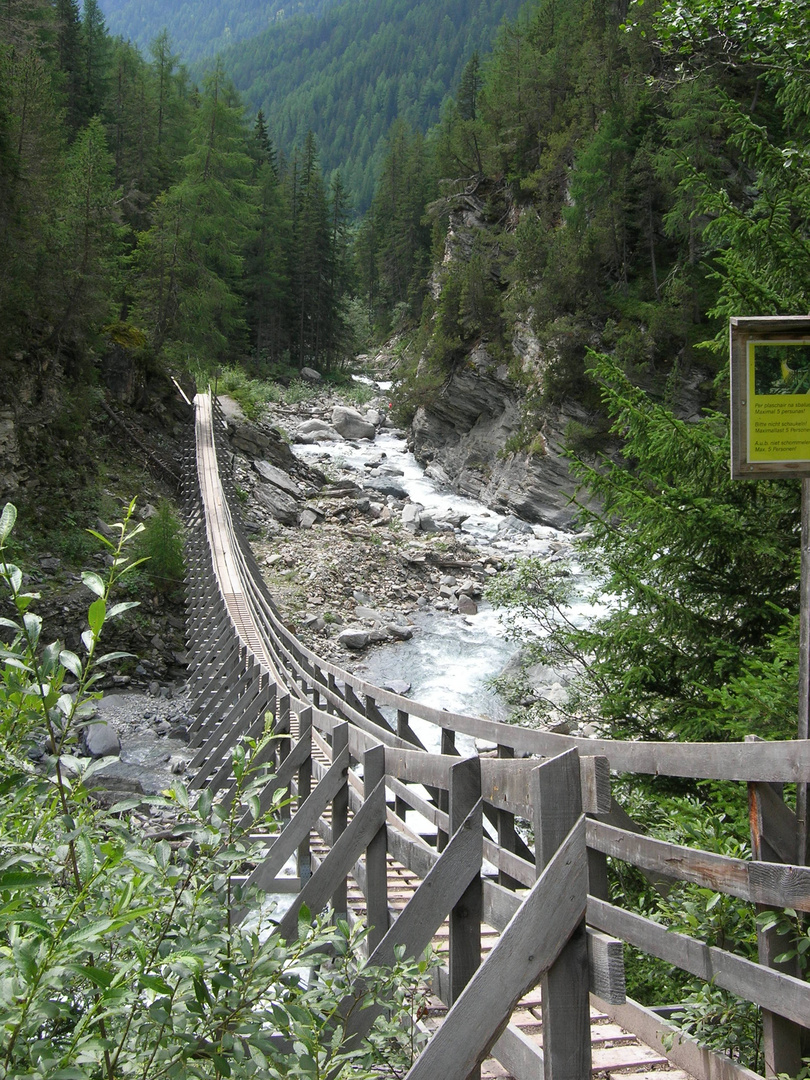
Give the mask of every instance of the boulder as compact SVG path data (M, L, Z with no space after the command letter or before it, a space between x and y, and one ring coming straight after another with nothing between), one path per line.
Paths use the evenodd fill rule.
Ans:
M316 370L309 367L303 367L300 372L300 375L303 380L314 383L319 383L323 380L321 374Z
M336 405L332 413L332 425L345 439L366 439L372 442L376 437L376 426L371 423L356 409L346 406Z
M410 640L413 636L413 631L411 627L401 624L390 623L385 626L390 636L398 640Z
M462 593L458 598L457 605L458 612L463 615L476 615L478 612L478 608L476 603L472 598L467 595Z
M424 508L421 503L409 502L403 507L402 514L402 522L403 526L407 531L415 533L419 530L420 520Z
M343 441L342 437L333 427L323 420L312 418L299 425L293 437L293 441L308 444L330 441Z
M273 518L283 524L294 525L298 523L298 502L273 484L258 484L254 490L253 496L257 502L270 512Z
M385 477L375 477L364 480L363 484L364 488L373 490L396 499L404 500L408 498L408 493L402 485L391 478Z
M253 459L261 459L272 463L280 468L288 471L298 464L288 445L275 430L264 426L260 427L248 421L231 420L228 424L228 428L231 444L236 450Z
M301 514L299 524L302 529L311 529L317 522L321 520L323 515L320 514L311 508L306 508Z
M338 643L352 650L359 650L364 648L369 644L371 633L363 628L353 627L348 627L341 632L337 638Z
M118 757L121 749L121 743L120 738L115 728L105 720L98 720L82 727L81 745L86 755L93 758Z
M297 485L285 471L265 460L261 459L254 461L254 468L259 475L266 481L274 485L295 498L299 498L299 491Z

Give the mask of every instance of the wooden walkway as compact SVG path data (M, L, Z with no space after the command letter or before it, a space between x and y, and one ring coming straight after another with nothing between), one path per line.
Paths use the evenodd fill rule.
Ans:
M797 822L776 784L810 782L810 748L806 743L634 744L556 736L433 709L366 683L307 650L283 624L240 527L228 472L223 419L208 394L196 399L196 450L187 463L190 686L195 700L193 786L228 795L234 788L229 756L237 739L260 736L271 713L276 734L287 734L272 787L289 787L297 809L250 878L268 892L288 887L277 875L292 855L297 860L296 899L280 930L292 934L300 905L366 914L372 958L382 963L398 943L417 955L433 940L442 957L435 982L436 1003L427 1021L437 1031L409 1073L409 1080L464 1080L478 1076L519 1080L584 1080L594 1073L647 1079L650 1074L709 1080L749 1080L757 1075L679 1035L665 1017L624 998L623 944L629 944L753 1002L762 1010L767 1073L799 1072L803 1029L810 1016L810 986L794 975L775 970L772 957L784 948L763 935L759 964L687 937L609 902L607 859L625 860L658 884L682 880L759 905L789 906L810 912L810 871L796 863ZM647 838L611 798L611 771L722 779L746 784L751 805L753 860L732 859ZM438 726L443 754L427 754L411 728L412 715ZM459 732L497 747L494 755L462 759L454 749ZM530 824L535 846L528 846L516 821Z

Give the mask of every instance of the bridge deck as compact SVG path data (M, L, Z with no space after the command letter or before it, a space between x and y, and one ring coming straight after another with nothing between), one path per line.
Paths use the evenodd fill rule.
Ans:
M504 940L525 946L526 957L583 929L587 910L589 947L600 936L606 950L639 936L636 946L707 981L711 979L784 1022L765 1036L777 1053L768 1061L791 1062L810 1008L810 989L768 967L683 937L633 913L633 927L607 900L606 857L623 859L652 878L687 881L756 903L810 911L810 873L783 854L784 863L748 862L649 840L610 799L610 770L748 782L750 796L769 800L765 811L777 814L772 843L777 850L792 810L773 806L773 784L810 782L810 746L799 743L719 746L578 740L446 713L372 686L308 651L283 624L232 512L218 458L219 424L209 397L199 395L196 404L196 500L189 510L190 586L189 627L190 685L197 704L192 736L197 774L190 785L217 791L231 784L230 751L238 737L259 738L268 712L278 733L292 733L284 783L294 792L312 790L337 807L337 797L323 791L331 744L352 763L343 781L332 766L348 825L335 841L327 812L309 810L289 832L299 841L317 817L317 826L298 852L324 868L359 819L367 820L370 838L385 836L390 847L385 867L370 862L371 839L354 854L360 828L342 850L353 853L326 882L349 879L348 900L355 915L363 915L367 897L356 882L363 881L378 916L387 903L393 928L409 923L398 916L436 868L457 865L421 840L398 814L407 803L455 846L475 813L475 842L500 873L498 885L485 880L481 887L491 906L486 913L502 930L482 925L482 951L474 965L464 963L466 990L479 986L479 1006L488 984L477 972L504 970L491 963ZM629 1001L613 1007L615 984L590 1001L590 1072L639 1080L666 1074L668 1080L684 1080L686 1068L700 1080L755 1080L757 1075L684 1039L664 1052L667 1021ZM536 1080L543 1075L543 1027L538 990L521 997L506 1031L483 1066L482 1077ZM581 952L577 977L584 992L570 1018L571 1035L565 1035L568 1014L558 1006L554 1022L547 1021L547 1040L562 1040L579 1065L565 1080L580 1080L587 1057L587 986L601 986L601 973L589 958L587 979ZM471 1048L443 1036L455 1031L453 1014L437 1003L427 1021L441 1031L412 1071L420 1080L467 1075L458 1065ZM458 732L498 746L499 760L461 762L451 750ZM442 735L443 755L426 754L409 723L413 716L434 724ZM450 813L456 764L479 772L476 794L459 782L466 814ZM498 1006L515 1000L530 980L522 977L517 992L492 1003L488 1040L473 1041L476 1056L493 1043ZM546 827L550 837L530 850L515 831L514 816L533 820L538 838ZM385 812L378 783L363 803L369 763L376 769L382 756L388 807ZM533 897L532 935L510 937L513 925ZM434 936L434 946L441 956L449 949L447 919ZM559 946L543 970L570 973ZM561 924L565 883L571 888L570 924ZM583 864L588 857L588 873L565 876L558 867ZM461 860L462 888L479 865ZM439 907L424 931L425 942L446 908ZM434 1044L444 1067L431 1073ZM522 972L524 956L509 952ZM308 802L301 797L295 814L302 815ZM647 1043L619 1024L633 1025ZM558 837L557 817L569 822ZM445 877L442 887L460 903ZM391 858L391 847L411 869ZM783 1064L776 1072L799 1071ZM564 1060L548 1049L547 1059Z

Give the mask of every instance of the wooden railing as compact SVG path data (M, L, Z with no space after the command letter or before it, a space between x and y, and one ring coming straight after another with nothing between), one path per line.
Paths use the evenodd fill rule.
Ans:
M687 881L757 906L810 911L810 870L797 864L797 824L780 785L810 782L810 744L751 740L734 744L635 743L554 735L434 709L367 683L306 649L284 624L269 594L233 509L223 417L207 395L197 398L197 449L187 471L190 685L194 700L192 783L234 797L229 755L238 738L261 736L268 712L283 740L272 788L289 787L296 810L249 879L267 891L293 890L298 895L281 924L282 933L295 934L298 909L347 911L346 880L351 875L364 891L373 961L392 960L396 944L417 955L449 919L449 954L435 981L438 994L451 1007L446 1019L408 1075L419 1078L476 1076L477 1063L491 1051L517 1079L584 1080L590 1074L589 993L604 1011L700 1080L727 1080L755 1074L681 1036L663 1015L624 998L622 955L623 942L734 993L763 1010L766 1073L798 1073L810 1014L810 985L773 960L785 947L769 933L759 935L759 963L695 939L609 902L607 859L620 860L637 868L660 888ZM752 860L737 859L649 838L611 797L611 773L638 773L746 783L752 822ZM542 982L543 1050L508 1023L514 1002L538 981ZM422 882L402 912L388 905L386 864L392 857ZM435 726L442 753L428 753L413 731L413 717ZM461 758L455 750L456 736L467 735L488 747L480 756ZM481 925L498 931L498 943L481 963ZM312 857L309 837L314 828L328 844L328 854L319 861ZM278 875L293 855L298 867L293 880Z

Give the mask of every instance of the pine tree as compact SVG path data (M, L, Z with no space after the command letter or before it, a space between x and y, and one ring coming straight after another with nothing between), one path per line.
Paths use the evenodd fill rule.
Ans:
M243 268L243 253L255 228L255 189L241 102L219 64L207 78L193 122L189 153L182 162L183 177L158 200L153 227L141 235L134 261L135 274L132 286L136 299L134 316L148 332L155 346L178 364L198 363L208 368L240 353L246 328L243 303L239 290Z
M104 18L97 0L83 0L83 6L81 27L82 67L82 107L84 116L88 119L101 114L106 99L110 53L110 43L107 33Z

